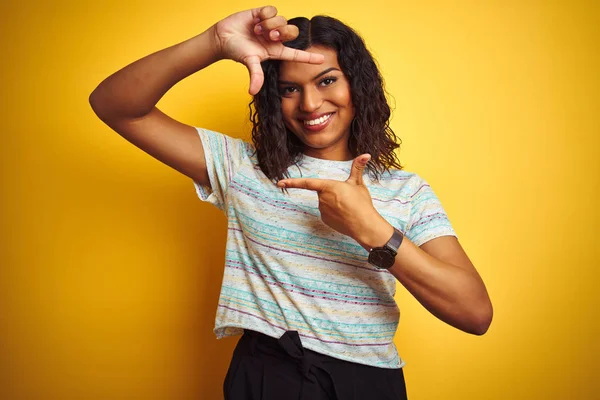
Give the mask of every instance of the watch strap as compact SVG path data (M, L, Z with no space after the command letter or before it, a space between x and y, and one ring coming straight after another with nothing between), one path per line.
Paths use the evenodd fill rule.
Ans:
M396 254L402 242L404 236L400 231L395 228L394 227L394 232L392 236L389 240L384 246L391 250Z

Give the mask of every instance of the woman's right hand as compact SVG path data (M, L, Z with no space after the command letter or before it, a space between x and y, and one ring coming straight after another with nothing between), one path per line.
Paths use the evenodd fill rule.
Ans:
M273 59L320 64L325 60L322 55L285 47L282 42L293 40L298 36L299 32L296 26L288 25L285 18L277 15L277 9L272 5L236 13L218 22L213 28L215 44L221 57L234 60L245 65L250 72L250 83L249 92L252 96L258 93L264 82L264 75L260 63L269 59Z

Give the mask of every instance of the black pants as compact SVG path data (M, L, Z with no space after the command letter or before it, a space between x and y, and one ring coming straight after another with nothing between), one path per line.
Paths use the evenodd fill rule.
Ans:
M256 332L246 330L236 346L231 363L224 382L224 392L225 400L340 400L407 400L403 370L379 368L336 359L304 348L296 331L287 331L279 340Z

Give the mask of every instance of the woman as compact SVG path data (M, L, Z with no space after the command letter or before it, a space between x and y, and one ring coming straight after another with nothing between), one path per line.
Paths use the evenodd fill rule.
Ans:
M138 60L104 80L89 98L98 116L127 140L194 180L198 196L226 212L229 223L225 269L215 328L218 337L241 334L224 385L225 399L337 398L342 399L406 399L403 365L392 340L400 318L394 298L396 279L436 317L466 332L480 335L486 332L492 320L492 306L481 278L460 245L444 211L433 191L420 176L403 171L393 151L398 146L388 123L390 112L376 65L358 35L336 19L324 17L286 21L272 6L232 14L196 37ZM253 97L253 144L178 122L159 111L154 105L175 83L223 58L242 62L250 71L250 93Z

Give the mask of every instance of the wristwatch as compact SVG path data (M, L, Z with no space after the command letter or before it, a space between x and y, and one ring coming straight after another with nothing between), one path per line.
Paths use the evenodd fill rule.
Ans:
M395 228L392 236L383 247L376 247L371 249L368 259L369 263L379 269L388 269L394 265L395 257L403 239L403 234Z

